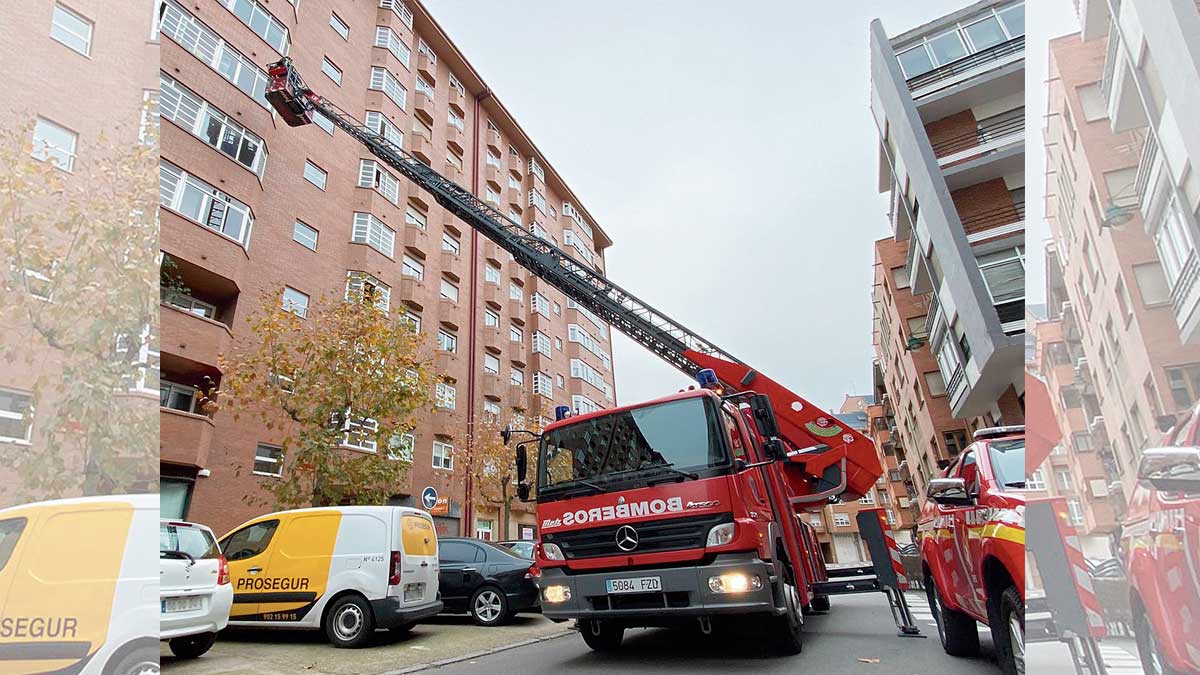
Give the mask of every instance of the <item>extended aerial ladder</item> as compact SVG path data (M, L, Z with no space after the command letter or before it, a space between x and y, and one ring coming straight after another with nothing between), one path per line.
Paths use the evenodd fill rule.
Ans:
M271 78L265 96L289 126L309 125L317 112L363 144L377 158L430 194L437 203L513 256L518 263L581 306L691 377L703 369L713 369L728 393L752 389L771 398L790 461L800 465L803 480L791 481L792 507L798 512L824 505L831 496L854 500L870 491L883 469L872 441L814 405L649 305L591 268L580 263L552 243L529 232L501 212L344 111L306 86L288 57L267 67Z

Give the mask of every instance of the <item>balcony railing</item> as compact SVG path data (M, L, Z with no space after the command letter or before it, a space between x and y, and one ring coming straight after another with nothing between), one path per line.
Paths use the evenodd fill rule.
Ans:
M1025 42L1024 36L1020 36L951 62L932 70L905 80L910 91L915 91L952 78L985 64L1024 50Z
M1187 257L1171 291L1172 304L1176 315L1180 315L1182 307L1186 299L1191 295L1191 291L1200 276L1200 257L1195 249L1191 249Z
M1155 135L1147 130L1141 153L1134 185L1137 205L1145 209L1147 193L1158 154L1158 146Z
M990 231L1017 223L1022 223L1025 218L1025 201L1020 201L1012 204L999 207L961 218L962 226L969 232L968 237L984 238L1001 235Z
M932 145L935 156L940 159L971 149L1002 138L1017 134L1022 134L1024 130L1024 115L979 126L970 132L942 140Z
M1025 325L1025 305L1024 298L1020 299L994 304L1002 329L1006 335L1010 335L1024 331Z
M1107 41L1107 51L1101 83L1101 90L1102 100L1108 101L1115 72L1115 67L1119 48L1120 38L1120 34L1117 26L1116 17L1110 17L1109 29Z

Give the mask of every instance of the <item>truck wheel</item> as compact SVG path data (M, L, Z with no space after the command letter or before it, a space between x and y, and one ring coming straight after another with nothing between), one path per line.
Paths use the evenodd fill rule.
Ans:
M174 655L182 659L193 659L199 657L208 651L214 645L217 638L217 633L202 633L172 639L168 642L170 649Z
M785 655L796 655L802 651L803 641L803 627L802 610L798 592L793 580L790 569L785 567L783 573L780 577L786 610L782 616L773 616L769 618L770 628L769 632L779 652Z
M1144 610L1140 606L1134 608L1134 632L1137 646L1144 672L1153 675L1180 675L1178 671L1170 665L1162 651L1161 645L1150 621Z
M324 629L329 640L337 648L358 648L364 646L374 633L374 618L370 606L362 597L355 595L347 595L335 601L326 614Z
M1024 604L1016 587L1010 586L1000 595L999 604L998 620L992 628L993 637L1002 671L1007 675L1025 675L1024 644Z
M953 656L973 656L979 653L979 641L976 621L966 614L944 607L936 582L930 577L926 577L927 596L930 608L936 622L941 643L945 652Z
M829 596L819 595L813 598L811 605L812 610L816 612L829 612L831 609L831 605Z
M594 651L603 652L616 651L620 646L623 638L624 626L611 621L591 620L580 619L578 623L578 628L586 644Z

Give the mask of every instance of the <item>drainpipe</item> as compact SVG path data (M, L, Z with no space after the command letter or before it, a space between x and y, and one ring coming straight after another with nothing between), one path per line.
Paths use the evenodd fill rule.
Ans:
M478 290L478 270L480 235L473 227L468 227L471 255L470 266L470 295L468 327L468 398L467 421L466 456L467 461L464 482L464 501L462 511L462 536L473 536L474 509L473 504L473 473L474 433L476 421L476 377L477 361L476 346ZM473 98L472 173L471 186L473 194L479 195L479 174L478 167L480 136L480 102L492 95L487 87Z

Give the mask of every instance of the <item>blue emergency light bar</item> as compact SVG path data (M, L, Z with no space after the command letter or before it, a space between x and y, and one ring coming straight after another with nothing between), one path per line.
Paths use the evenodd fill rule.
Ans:
M555 420L560 421L570 416L570 407L565 405L555 406Z

